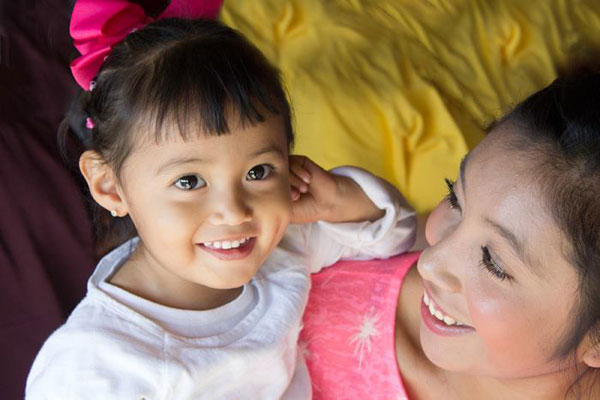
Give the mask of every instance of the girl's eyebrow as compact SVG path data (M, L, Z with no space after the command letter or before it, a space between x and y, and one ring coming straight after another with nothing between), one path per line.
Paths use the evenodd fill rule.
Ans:
M189 163L207 163L208 160L196 157L184 157L180 158L176 158L170 160L164 164L157 170L156 175L159 175L166 170L176 165L184 164ZM282 158L285 158L285 156L281 149L275 145L269 145L252 153L250 156L253 158L261 155L266 154L272 153Z
M203 159L195 157L189 157L187 158L177 158L170 160L166 163L164 164L157 170L156 175L159 175L166 170L176 165L189 163L196 162L206 162Z
M283 158L286 156L284 154L278 146L272 144L256 151L251 154L251 157L256 157L263 154L270 153L275 153L279 156Z

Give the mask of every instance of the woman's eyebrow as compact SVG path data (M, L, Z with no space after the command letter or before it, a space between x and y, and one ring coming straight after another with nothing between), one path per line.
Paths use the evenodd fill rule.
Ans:
M526 256L522 242L514 235L511 231L500 224L486 217L485 221L490 225L503 237L510 243L517 253L521 259L526 259ZM470 153L467 153L462 159L460 164L459 175L461 183L461 186L463 193L466 193L466 187L465 172L468 159Z
M531 270L538 276L544 278L543 269L540 264L535 261L529 254L526 250L524 241L519 239L515 234L505 227L499 223L492 220L486 217L485 220L489 225L493 227L495 231L507 241L513 248L520 259L523 260L526 265L531 266Z
M459 177L461 182L462 192L466 193L465 172L467 160L470 153L467 153L462 159L460 164L459 173Z
M500 224L488 218L485 218L485 221L490 225L504 238L509 242L521 259L527 259L522 241L517 238L511 231Z

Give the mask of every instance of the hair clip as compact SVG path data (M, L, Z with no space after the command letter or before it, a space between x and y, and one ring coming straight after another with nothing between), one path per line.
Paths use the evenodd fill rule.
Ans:
M90 80L89 86L89 90L90 92L93 91L96 86L96 81L92 80L91 82Z
M86 125L85 123L86 128L90 129L90 130L95 128L95 124L92 119L93 118L88 117L87 119L86 117Z
M74 3L69 30L75 46L82 55L71 62L71 69L77 83L85 90L89 90L89 84L97 75L104 61L113 48L125 39L128 33L134 29L140 29L157 20L176 17L187 19L193 19L201 17L215 19L220 11L223 0L204 0L200 1L178 0L164 1L169 4L158 17L154 18L146 15L143 7L128 0L76 0L69 3Z

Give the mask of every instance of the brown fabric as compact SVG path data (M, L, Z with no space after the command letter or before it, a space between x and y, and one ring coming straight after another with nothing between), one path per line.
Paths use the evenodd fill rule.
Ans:
M47 336L61 324L85 293L86 282L95 264L93 236L80 181L75 172L66 168L59 155L56 143L56 130L76 88L67 66L74 53L68 34L68 23L72 2L68 0L4 1L0 5L0 106L0 361L0 391L2 399L22 399L26 377L34 357Z

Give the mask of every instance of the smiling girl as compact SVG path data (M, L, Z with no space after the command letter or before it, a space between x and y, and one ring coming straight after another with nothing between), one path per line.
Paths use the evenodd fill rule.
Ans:
M303 357L297 350L297 339L310 285L309 274L342 258L388 257L406 250L414 240L415 216L396 189L365 171L347 166L328 173L304 156L288 156L293 137L289 107L276 70L240 34L215 21L166 18L142 27L131 22L149 20L137 5L119 1L77 1L70 26L79 43L83 56L72 65L76 78L84 88L65 126L78 133L87 148L78 162L93 199L117 221L132 225L131 238L105 256L99 263L88 284L88 293L64 324L45 342L32 367L25 390L27 399L302 399L311 397L309 379ZM106 33L127 32L122 42L94 50L96 44L106 45ZM203 4L172 1L165 13L171 17L179 7L186 10ZM99 63L100 70L89 74L88 67ZM94 26L98 26L98 38L93 39Z
M414 253L386 262L341 265L313 277L313 288L304 321L303 340L314 385L315 398L484 399L543 399L600 399L600 211L600 71L596 68L576 68L524 101L492 128L486 138L463 159L456 182L447 180L449 195L431 212L424 232L429 246L420 255ZM328 304L335 304L335 323L322 317L333 313ZM362 293L347 300L347 292Z

